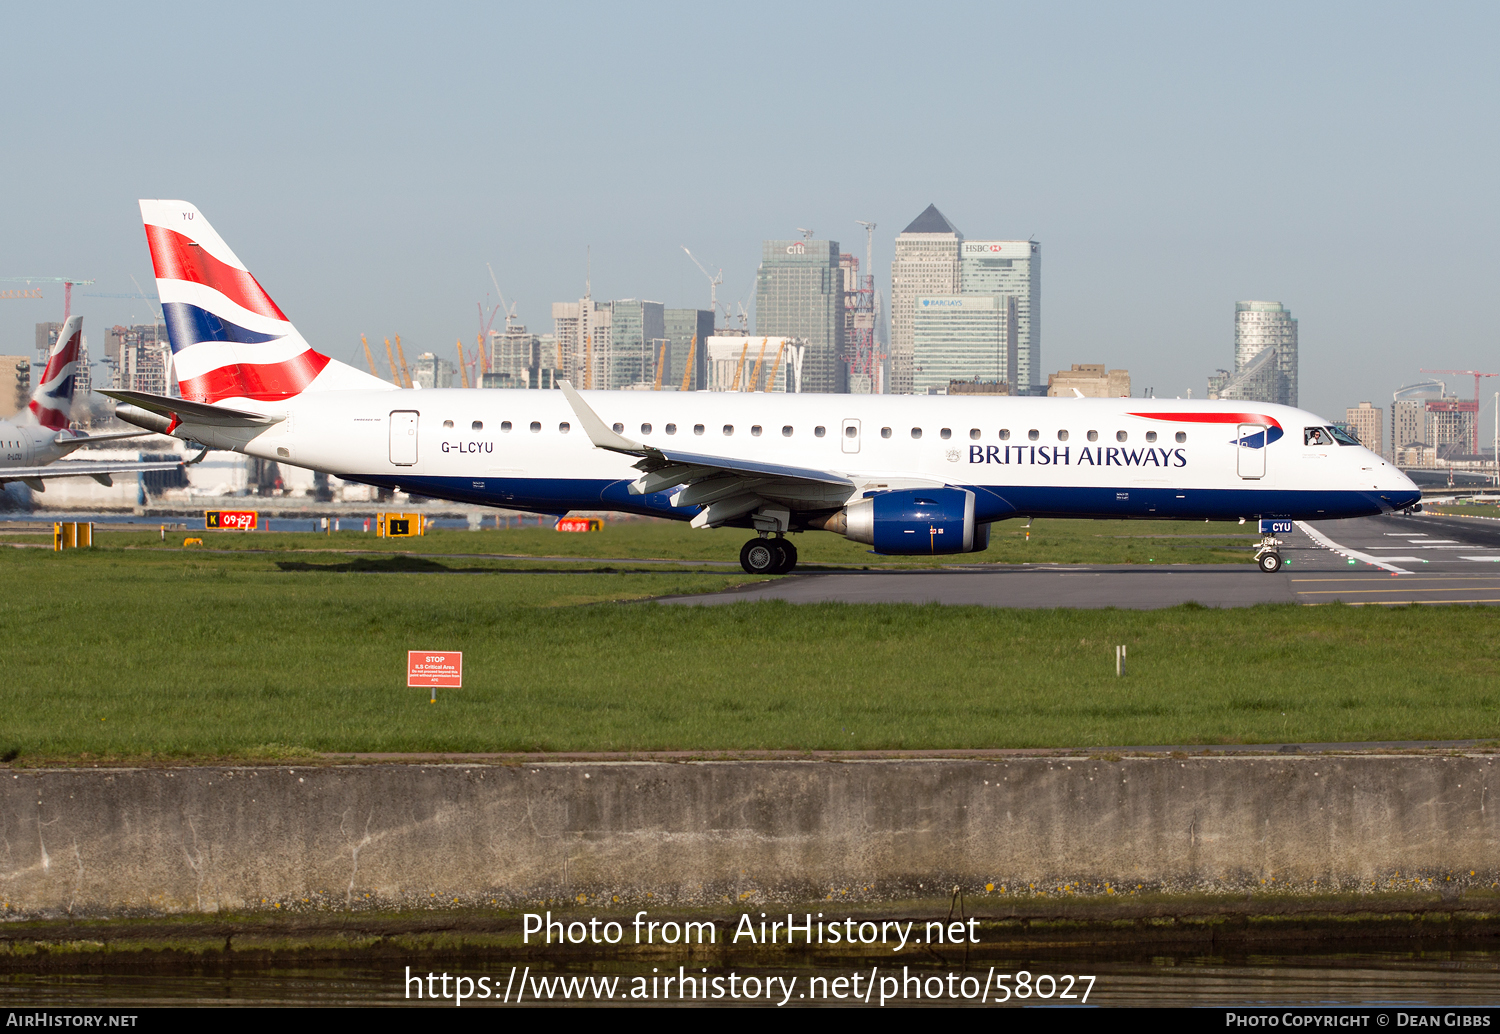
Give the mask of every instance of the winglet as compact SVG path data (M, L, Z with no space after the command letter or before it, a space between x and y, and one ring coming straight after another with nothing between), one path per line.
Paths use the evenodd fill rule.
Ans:
M643 455L653 450L647 446L624 437L610 428L584 400L568 380L559 380L559 386L593 445L598 448L635 455Z
M1072 390L1076 398L1083 398L1085 397L1079 389L1073 386Z

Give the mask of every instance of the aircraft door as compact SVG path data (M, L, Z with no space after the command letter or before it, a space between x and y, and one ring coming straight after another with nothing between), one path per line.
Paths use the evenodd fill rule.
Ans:
M860 438L861 428L859 419L846 419L842 421L841 438L841 446L844 453L854 454L860 452Z
M390 415L390 460L393 465L414 465L417 461L417 428L419 413L415 411L392 411Z
M1267 429L1265 425L1241 424L1238 429L1237 448L1237 470L1240 477L1246 479L1260 479L1266 474Z

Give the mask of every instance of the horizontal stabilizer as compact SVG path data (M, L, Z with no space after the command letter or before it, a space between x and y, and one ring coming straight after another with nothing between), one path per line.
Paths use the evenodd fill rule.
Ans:
M175 416L179 421L202 425L232 427L265 426L284 420L284 415L268 415L240 410L227 407L137 391L101 389L99 393L164 416Z
M93 435L76 435L61 433L54 437L53 444L58 446L69 447L78 447L86 445L146 436L154 433L149 431L141 430L126 432L115 432Z

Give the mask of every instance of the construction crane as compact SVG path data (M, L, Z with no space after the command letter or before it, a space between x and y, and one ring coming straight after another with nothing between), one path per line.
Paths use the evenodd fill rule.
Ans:
M508 332L516 320L515 303L507 303L498 285L498 281L491 266L487 261L486 266L495 289L500 306L505 313L505 326ZM493 313L490 320L493 321ZM487 336L488 328L485 330Z
M654 383L653 390L660 391L661 389L667 350L667 344L663 341L657 358L655 378Z
M1478 436L1478 414L1480 395L1480 378L1500 376L1500 373L1484 372L1472 370L1455 370L1423 369L1419 372L1449 374L1470 375L1474 377L1475 389L1474 399L1475 405L1475 415L1472 439L1472 455L1479 455Z
M71 315L71 293L73 285L91 285L96 281L73 278L45 277L0 277L0 282L21 283L29 284L36 283L62 283L65 287L65 301L64 322ZM41 288L32 291L26 290L0 292L0 298L42 298Z
M717 319L718 309L716 295L717 289L723 282L722 268L716 276L710 273L696 258L684 244L683 250L705 276L709 279L711 290L711 309Z
M804 240L810 240L813 236L815 232L813 229L808 229L799 227L797 231L803 235Z
M461 378L461 386L466 389L470 388L467 366L462 345L461 339L456 339L456 345L459 362L459 370Z
M379 377L372 354L365 335L361 333L361 341L369 369L373 376Z

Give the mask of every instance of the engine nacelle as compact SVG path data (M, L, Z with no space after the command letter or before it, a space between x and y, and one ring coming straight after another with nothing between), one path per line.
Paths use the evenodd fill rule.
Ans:
M844 533L847 538L872 545L877 553L895 555L937 555L980 551L988 547L989 525L975 525L975 494L971 490L944 488L877 492L846 507Z

